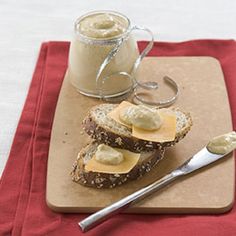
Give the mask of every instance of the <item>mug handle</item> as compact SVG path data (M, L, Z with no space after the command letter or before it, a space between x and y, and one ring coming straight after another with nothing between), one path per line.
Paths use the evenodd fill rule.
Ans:
M149 34L150 38L150 40L146 47L144 49L140 54L138 58L136 60L133 67L132 74L134 75L136 72L138 67L143 59L151 50L154 44L154 36L152 32L152 31L147 28L138 26L134 26L133 28L132 26L131 32L134 31L144 31ZM139 84L138 81L134 81L138 83L136 84ZM134 78L135 80L135 75Z

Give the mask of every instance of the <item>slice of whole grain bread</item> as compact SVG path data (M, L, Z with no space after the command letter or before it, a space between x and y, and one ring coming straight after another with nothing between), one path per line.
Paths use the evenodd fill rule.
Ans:
M89 144L80 151L78 155L77 159L73 165L73 169L71 173L72 177L72 180L83 185L98 188L113 188L119 185L121 185L129 181L138 179L148 172L163 158L165 150L163 147L154 151L142 153L137 164L133 168L130 172L123 174L117 174L101 173L89 171L86 171L85 168L86 163L93 157L96 151L99 144L94 141Z
M102 104L93 107L83 121L82 125L86 133L89 135L99 143L103 143L113 147L117 147L129 150L135 152L148 151L152 151L160 147L167 147L172 146L180 140L183 139L190 129L192 125L192 120L190 114L182 111L178 108L168 108L176 114L177 121L176 130L176 138L172 141L162 142L158 142L148 141L136 138L132 136L132 130L120 124L108 116L107 114L111 112L117 105L115 104Z

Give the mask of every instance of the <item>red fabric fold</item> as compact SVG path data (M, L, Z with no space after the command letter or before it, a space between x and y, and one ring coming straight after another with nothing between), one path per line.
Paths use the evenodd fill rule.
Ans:
M78 235L82 234L77 224L77 222L86 216L81 214L61 214L52 212L47 206L45 200L47 161L51 129L58 96L67 66L69 42L51 42L42 44L38 60L28 94L18 126L12 146L8 161L1 179L0 186L0 235ZM119 214L86 234L87 235L158 235L162 236L171 235L220 235L236 235L236 206L228 213L220 215L131 215ZM234 131L236 127L236 77L236 42L233 40L195 40L181 43L174 43L156 42L149 56L211 56L216 58L220 61L223 71L228 92L232 116ZM146 42L139 42L140 49L144 48Z

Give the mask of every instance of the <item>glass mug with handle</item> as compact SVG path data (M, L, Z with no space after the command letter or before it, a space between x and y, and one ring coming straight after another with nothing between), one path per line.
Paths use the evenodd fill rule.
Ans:
M146 28L135 26L131 27L130 19L120 13L112 11L95 11L86 14L77 19L74 26L74 36L70 46L68 72L69 78L73 86L83 95L105 99L105 100L114 99L119 97L123 99L123 95L128 95L134 91L135 96L141 103L149 103L145 100L136 92L138 87L148 90L154 90L158 88L157 82L148 82L142 83L136 80L135 74L138 67L142 60L152 48L154 39L151 31ZM133 31L140 30L147 32L150 35L151 39L146 48L139 54L137 43L133 36ZM167 81L174 85L171 81Z

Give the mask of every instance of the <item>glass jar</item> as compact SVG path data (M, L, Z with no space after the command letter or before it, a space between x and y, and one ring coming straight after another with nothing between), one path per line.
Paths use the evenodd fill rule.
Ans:
M95 12L91 12L81 17L76 21L74 31L74 36L70 46L68 72L69 78L73 86L81 93L88 96L97 97L101 97L101 85L102 87L102 96L112 97L121 95L129 91L133 84L131 78L124 76L118 72L125 72L132 75L133 66L139 55L137 44L130 32L131 32L130 20L125 16L119 13L111 11L97 11ZM108 56L118 45L118 50L114 52L106 63Z

